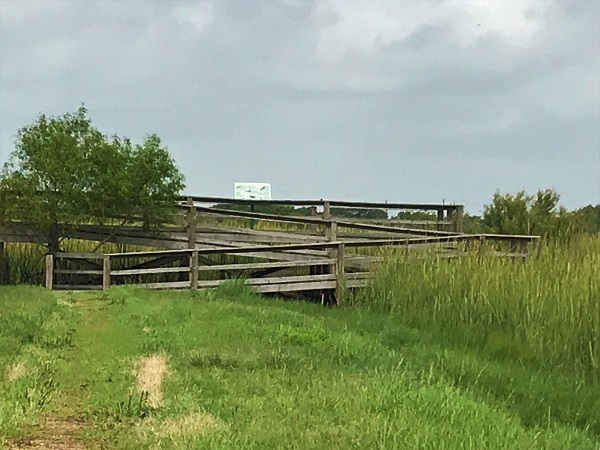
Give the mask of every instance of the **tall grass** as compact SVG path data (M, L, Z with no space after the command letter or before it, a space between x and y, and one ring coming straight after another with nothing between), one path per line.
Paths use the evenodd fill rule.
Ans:
M24 243L5 243L5 258L4 267L0 267L4 272L3 283L14 285L22 284L31 285L38 285L42 284L45 276L45 256L47 252L46 247L38 244ZM62 249L67 252L80 253L91 252L97 245L98 242L72 239L68 239L63 242ZM148 247L109 243L104 243L97 252L105 253L144 250L148 250Z
M435 326L450 339L484 347L495 353L507 353L522 360L530 360L560 366L589 376L600 382L600 236L582 236L568 243L542 243L536 254L531 256L525 261L503 258L473 255L447 260L437 257L422 259L410 259L405 255L397 254L386 259L377 270L375 279L366 289L354 298L353 302L400 316L407 322L419 326Z

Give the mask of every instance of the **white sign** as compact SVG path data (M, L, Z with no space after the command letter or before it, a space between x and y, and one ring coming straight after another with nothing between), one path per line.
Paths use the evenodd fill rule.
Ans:
M234 185L235 195L235 199L252 200L271 200L271 187L270 183L262 183L240 182L235 182Z

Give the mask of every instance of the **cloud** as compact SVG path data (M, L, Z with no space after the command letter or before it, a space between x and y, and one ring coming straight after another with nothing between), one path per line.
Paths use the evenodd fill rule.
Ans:
M189 193L231 195L233 180L272 181L274 196L414 201L462 201L475 211L496 191L556 187L569 207L598 201L599 170L600 139L600 4L593 1L386 1L382 0L178 1L56 1L0 0L0 160L7 158L16 129L34 120L38 113L61 114L85 102L95 123L104 131L141 139L146 133L157 132L169 146L187 176Z

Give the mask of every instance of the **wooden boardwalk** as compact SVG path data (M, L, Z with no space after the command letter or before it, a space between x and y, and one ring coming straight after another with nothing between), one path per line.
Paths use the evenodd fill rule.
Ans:
M527 251L527 244L535 240L533 236L472 235L462 233L462 205L454 205L309 201L289 200L253 202L209 197L181 198L179 218L170 226L148 232L141 226L114 228L105 226L81 225L70 233L71 238L142 246L153 251L100 254L83 254L61 253L47 256L46 287L53 289L106 289L112 285L134 283L150 288L204 289L217 287L226 280L240 278L256 292L271 293L300 291L340 296L343 289L365 286L383 248L399 247L412 254L439 254L450 258L471 251L480 251L483 242L496 241L504 243L503 256L524 257ZM369 220L358 221L331 216L332 207L404 209L435 211L436 220L429 221ZM224 209L206 206L206 204L264 204L311 207L312 216L301 217ZM8 223L0 226L0 242L36 242L36 232L25 224Z

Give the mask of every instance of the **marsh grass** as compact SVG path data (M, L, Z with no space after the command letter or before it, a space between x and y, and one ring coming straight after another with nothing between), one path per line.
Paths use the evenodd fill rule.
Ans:
M379 266L374 280L368 287L353 298L354 304L371 309L388 312L401 318L410 325L431 327L433 323L448 339L467 342L495 353L507 353L521 360L557 366L600 380L600 236L582 236L567 243L542 243L539 249L526 260L483 256L475 254L449 260L436 256L420 259L411 258L401 252L388 256Z

